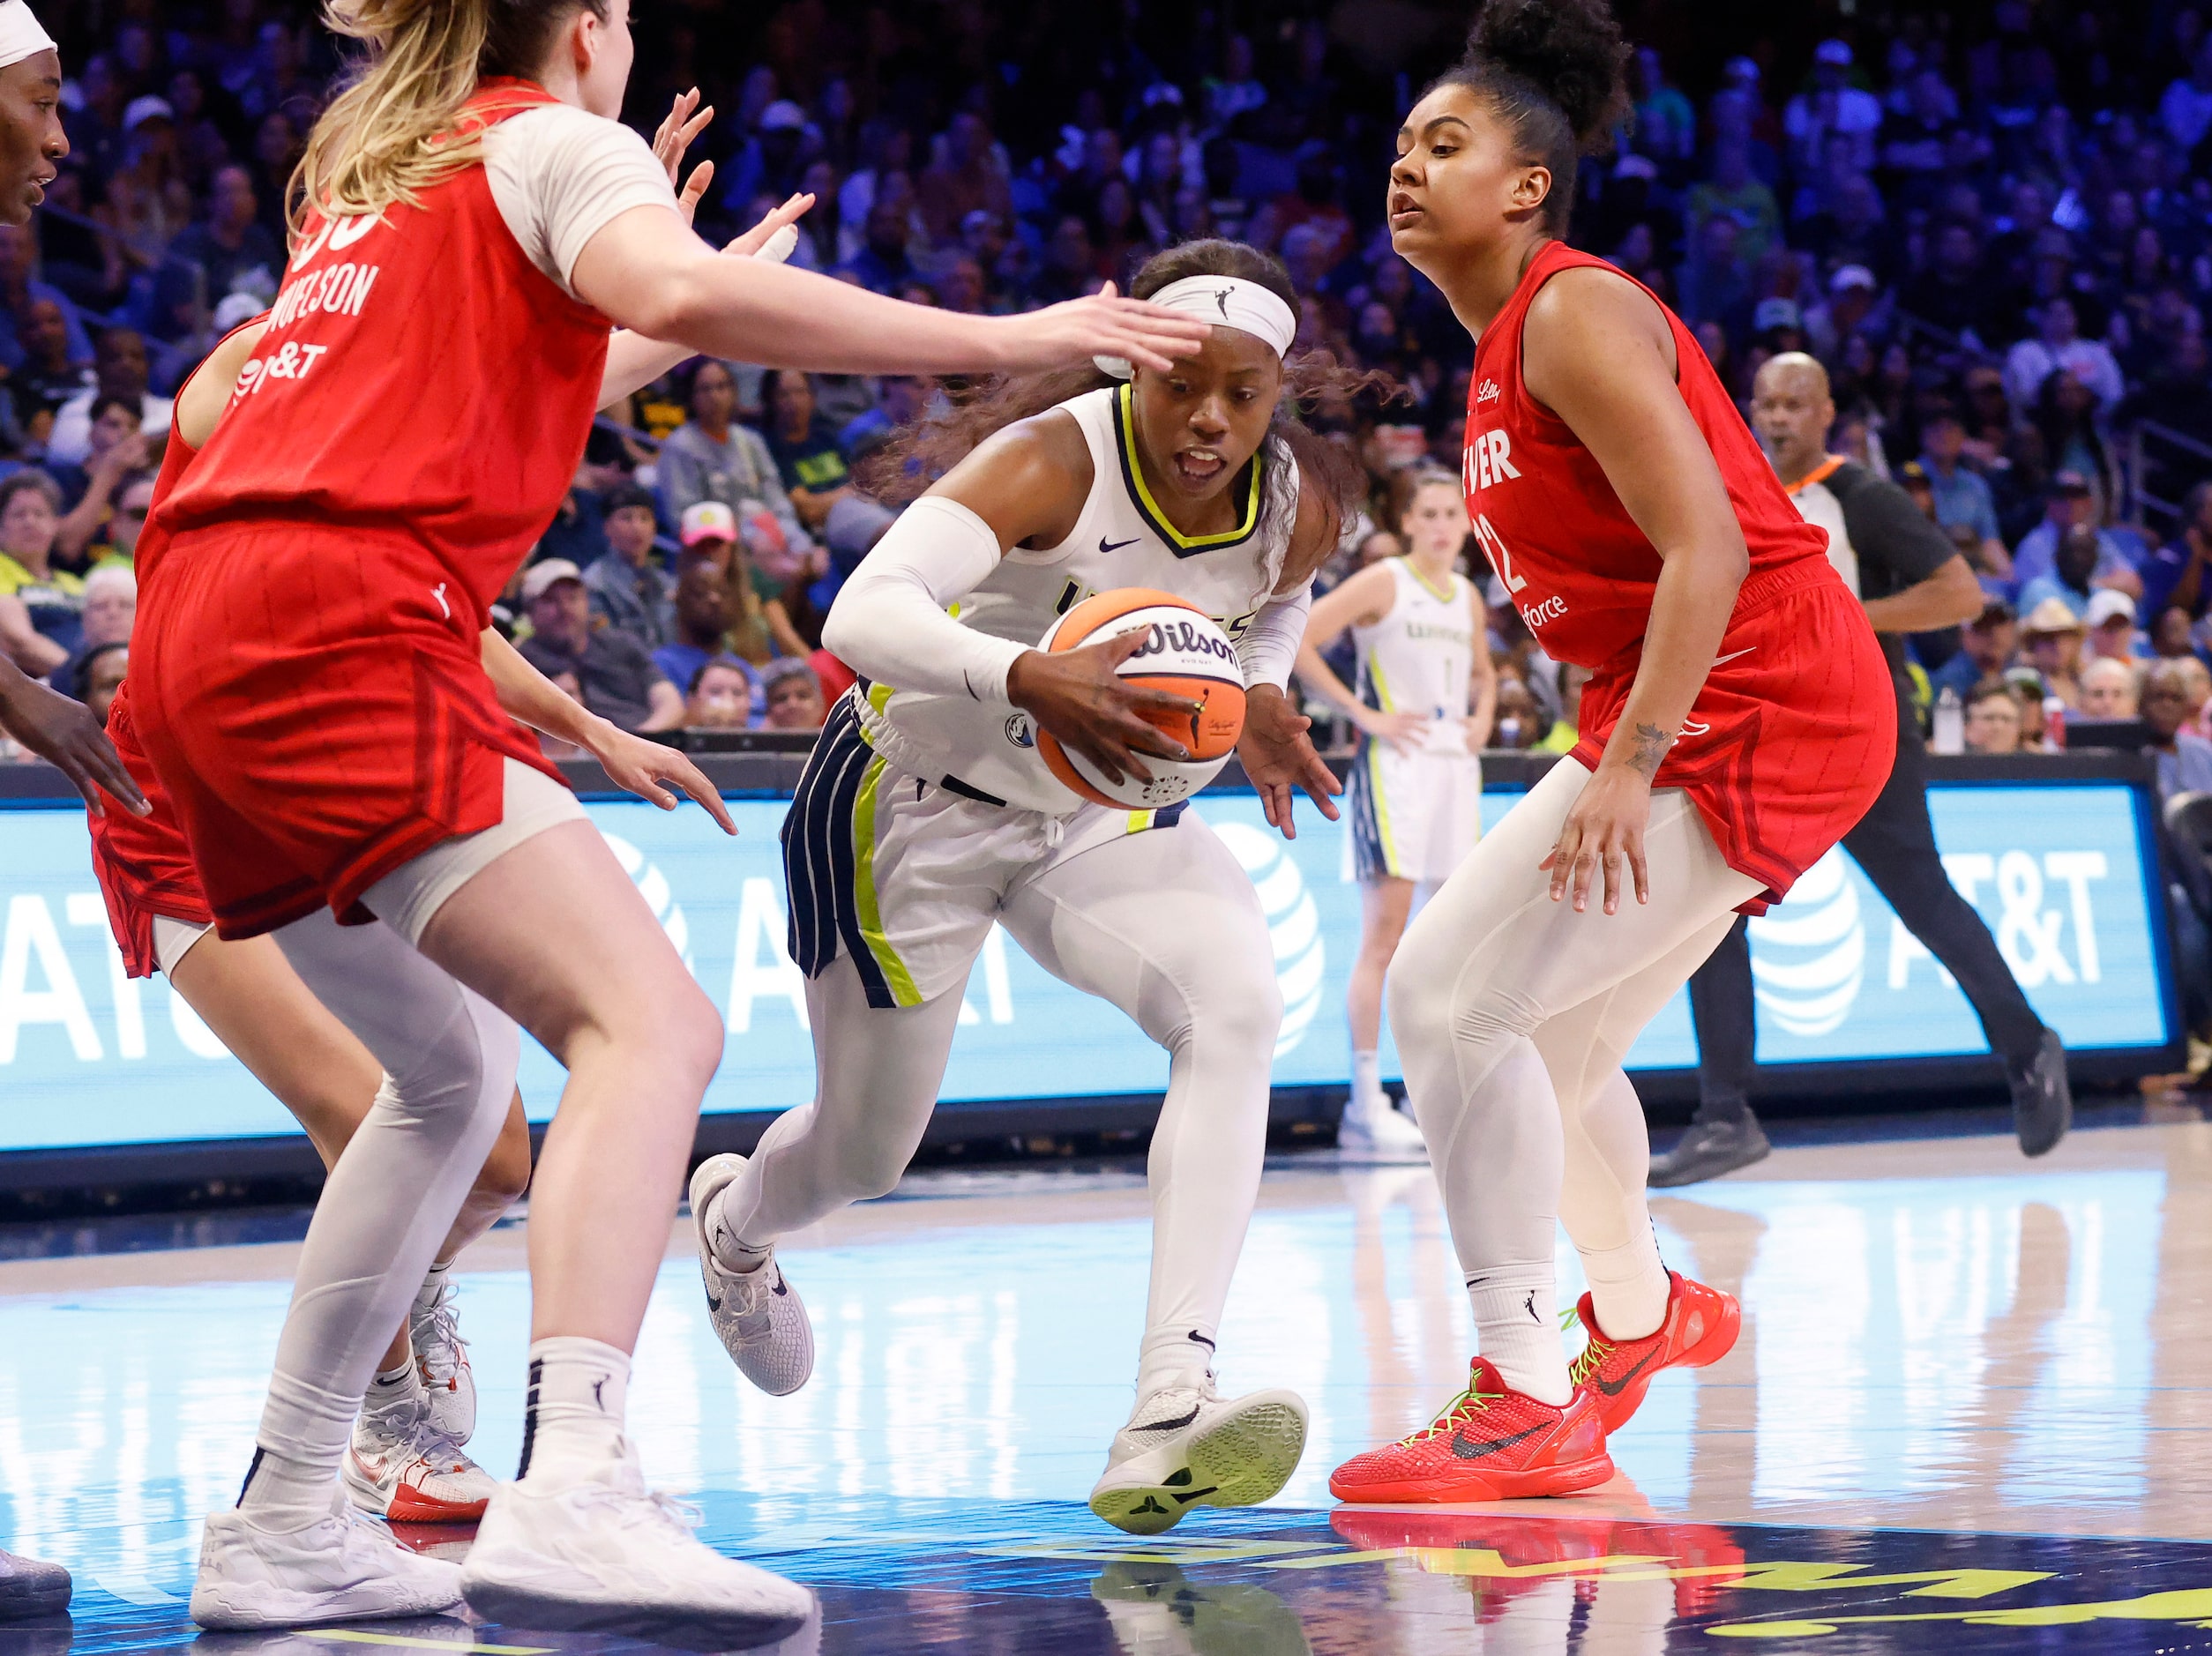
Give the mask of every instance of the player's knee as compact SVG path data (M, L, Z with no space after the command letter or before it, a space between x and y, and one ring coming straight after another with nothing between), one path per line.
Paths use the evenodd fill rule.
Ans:
M531 1139L527 1128L518 1131L503 1131L490 1151L475 1181L475 1194L488 1201L497 1201L502 1208L520 1198L527 1190L533 1170Z
M910 1161L915 1146L902 1142L887 1142L873 1137L866 1142L853 1144L841 1160L840 1171L845 1188L841 1193L848 1201L866 1200L888 1195L898 1184Z

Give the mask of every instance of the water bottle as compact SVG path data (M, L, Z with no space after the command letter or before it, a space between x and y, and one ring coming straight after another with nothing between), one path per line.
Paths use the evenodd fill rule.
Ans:
M1931 750L1937 755L1957 755L1964 750L1962 704L1956 690L1947 684L1937 697L1932 712Z
M2050 751L2063 751L2066 746L2066 704L2055 693L2045 696L2043 704L2044 748Z

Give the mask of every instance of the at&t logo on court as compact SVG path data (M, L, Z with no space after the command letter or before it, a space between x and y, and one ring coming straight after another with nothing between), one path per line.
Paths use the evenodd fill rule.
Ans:
M1278 1057L1296 1048L1322 1008L1326 983L1326 945L1317 906L1296 862L1272 832L1235 822L1216 822L1214 830L1253 883L1267 921L1284 1012L1275 1049Z
M1841 847L1832 848L1798 879L1784 901L1749 925L1755 999L1780 1027L1791 1034L1806 1037L1827 1034L1842 1026L1859 994L1864 977L1865 935L1859 899Z

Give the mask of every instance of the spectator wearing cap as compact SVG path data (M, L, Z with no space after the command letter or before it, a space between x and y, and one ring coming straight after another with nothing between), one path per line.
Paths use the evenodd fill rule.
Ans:
M766 699L766 728L801 731L820 730L825 721L826 707L822 687L809 662L802 658L789 657L773 662L762 675Z
M1799 171L1809 174L1819 166L1825 141L1830 134L1842 134L1852 141L1855 160L1861 170L1870 169L1874 162L1877 139L1885 116L1880 101L1873 94L1850 84L1854 63L1852 48L1839 38L1822 41L1815 50L1810 85L1785 105L1782 125Z
M2025 535L2013 554L2013 578L2022 613L2036 601L2027 597L2027 586L2053 572L2059 544L2069 530L2085 526L2094 533L2097 549L2094 569L2083 586L2135 580L2134 566L2117 541L2096 527L2096 492L2086 474L2069 469L2053 474L2048 489L2044 519Z
M1962 526L1971 529L1983 551L1977 565L1995 570L2008 570L2011 561L2002 544L1992 490L1979 473L1963 463L1967 430L1956 410L1946 405L1933 412L1923 424L1920 462L1927 475L1936 521L1947 530Z
M680 531L684 553L679 571L676 640L701 646L706 653L727 651L757 664L766 662L777 653L773 632L766 617L761 582L754 569L736 515L719 501L699 502L685 513ZM684 618L683 607L687 578L695 565L704 565L721 586L721 600L717 609L719 626L711 641ZM681 672L670 670L672 680L687 684L694 660Z
M1828 280L1825 298L1807 308L1803 321L1812 353L1826 360L1832 359L1842 345L1856 333L1879 326L1876 317L1881 286L1872 272L1864 265L1848 264L1839 267Z
M2081 653L2086 630L2078 612L2059 598L2047 596L2029 610L2021 624L2022 652L2027 664L2040 676L2045 695L2057 695L2068 709L2079 709Z
M2034 310L2035 334L2014 344L2006 354L2004 373L2006 391L2016 407L2034 407L2050 375L2060 369L2068 371L2094 394L2099 412L2110 412L2126 392L2123 376L2109 347L2101 341L2079 337L2079 317L2073 301L2062 295L2050 298Z
M759 724L755 705L759 680L750 665L731 655L716 655L701 661L691 675L687 691L685 725L687 728L750 728Z
M166 441L173 414L173 400L151 393L148 354L143 335L130 328L112 327L101 332L94 348L94 385L69 399L58 408L47 447L48 459L58 465L83 465L91 451L93 408L95 399L106 396L130 402L140 410L140 430L156 446Z
M2110 660L2131 665L2145 653L2138 645L2136 601L2127 593L2108 588L2092 592L2082 617L2087 632L2087 650L2089 660Z
M758 673L752 664L733 652L729 622L731 583L710 556L685 559L676 578L674 600L675 638L653 653L654 664L673 683L689 688L708 660L737 660L749 676L750 705L755 723L765 710ZM712 504L695 510L708 512L717 510Z
M533 632L517 647L549 679L572 673L587 708L624 730L645 734L679 727L684 717L684 696L656 665L642 642L622 628L595 624L582 571L570 560L554 558L534 563L523 575L522 595Z
M2192 620L2206 613L2212 597L2212 480L2194 483L2184 496L2175 537L2148 556L2141 571L2143 587L2141 614L2156 617L2169 608L2178 609Z
M603 533L608 549L583 569L582 577L594 613L606 623L631 633L650 649L668 641L672 630L672 583L656 556L657 526L653 496L632 483L613 489L606 498Z
M1930 675L1932 694L1939 694L1947 687L1962 698L1984 678L1999 675L2014 665L2019 639L2017 618L2012 604L2001 599L1992 599L1978 615L1962 628L1962 647Z
M797 517L769 448L759 433L736 422L736 381L726 363L706 358L694 369L685 394L690 418L663 442L657 458L658 485L668 516L679 521L691 507L703 501L719 501L741 521L751 509L764 508L774 516L790 546L803 550L812 541Z
M218 168L212 178L205 215L179 235L169 250L175 264L164 267L161 280L165 288L180 279L183 266L197 266L204 280L201 295L211 307L248 284L265 297L274 295L286 264L284 250L259 220L259 205L251 171L234 162Z

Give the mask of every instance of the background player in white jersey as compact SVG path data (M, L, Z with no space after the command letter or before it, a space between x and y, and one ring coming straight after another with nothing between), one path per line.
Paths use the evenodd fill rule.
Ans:
M996 921L1056 976L1117 1003L1171 1055L1170 1079L1150 1153L1155 1245L1134 1410L1090 1499L1098 1516L1138 1533L1165 1529L1192 1505L1245 1505L1281 1488L1303 1449L1305 1406L1287 1391L1221 1399L1210 1373L1218 1323L1260 1178L1280 998L1266 921L1249 879L1199 817L1179 808L1132 811L1087 804L1051 778L1033 749L1039 725L1113 778L1149 776L1141 755L1187 757L1137 712L1191 704L1125 685L1114 671L1143 634L1049 655L1031 647L1057 615L1093 591L1163 588L1215 616L1236 643L1251 697L1239 757L1286 836L1296 786L1333 816L1334 782L1282 693L1304 625L1313 571L1334 544L1351 479L1335 451L1294 423L1295 392L1326 381L1334 365L1283 362L1296 331L1295 293L1279 265L1247 246L1206 240L1157 255L1131 291L1213 323L1200 354L1159 373L1121 363L1004 383L889 451L884 487L953 468L908 510L838 597L824 641L863 676L834 712L797 790L784 832L795 959L804 972L818 1068L818 1099L773 1123L752 1158L715 1157L694 1175L692 1201L713 1320L742 1372L776 1394L803 1384L813 1362L806 1315L772 1257L777 1237L895 1184L933 1111L970 966Z
M1340 1126L1339 1146L1350 1155L1388 1160L1426 1160L1419 1128L1394 1108L1380 1083L1378 1055L1385 975L1418 894L1446 879L1481 834L1481 750L1490 735L1497 691L1483 596L1456 566L1468 533L1460 479L1439 470L1414 477L1398 524L1407 554L1369 565L1316 601L1296 669L1303 684L1345 710L1362 735L1349 788L1355 873L1362 886L1363 937L1346 995L1354 1070L1351 1095ZM1358 683L1347 687L1320 655L1348 626L1353 631Z

